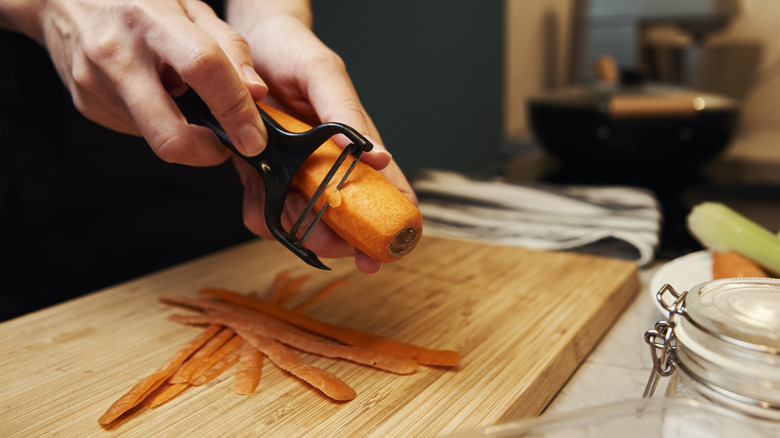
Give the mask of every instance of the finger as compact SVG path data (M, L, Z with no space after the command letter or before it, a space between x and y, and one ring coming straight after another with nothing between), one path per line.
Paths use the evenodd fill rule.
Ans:
M132 76L126 77L117 87L118 92L123 99L130 114L141 133L157 156L166 162L198 166L208 166L223 163L230 155L230 151L222 146L214 133L205 127L188 124L161 83L157 72L140 69Z
M374 146L371 152L366 154L363 160L376 169L382 169L390 163L392 157L385 147L379 134L372 120L364 108L350 79L343 61L334 54L323 62L319 63L314 77L309 78L307 91L308 97L317 114L318 118L323 122L339 122L349 125L368 138ZM349 143L346 138L340 136L335 139L343 147Z
M315 225L312 231L303 245L314 252L319 256L326 258L337 258L349 256L354 253L354 247L345 241L339 236L322 221L318 221ZM306 201L302 195L294 193L287 196L283 218L285 227L288 231L293 223L298 219L305 209ZM316 215L310 211L305 226L309 225Z
M156 63L150 55L145 61L128 56L116 56L111 65L114 70L106 71L91 63L85 63L84 72L77 71L74 76L79 92L74 94L74 101L77 107L88 118L116 131L134 135L143 135L156 155L167 162L200 166L215 165L223 162L231 155L218 141L213 132L201 127L190 127L172 102L167 88L176 88L176 73L164 65L160 72L154 70ZM89 90L110 90L110 92L96 93ZM131 72L120 75L113 71ZM132 64L133 68L123 67ZM121 79L111 80L114 76Z
M251 156L259 154L265 147L267 135L252 97L225 53L217 42L190 21L176 17L180 22L170 24L171 28L189 29L187 32L174 32L163 35L150 35L148 40L153 49L160 54L163 62L171 66L179 75L201 98L207 105L237 149L244 155Z
M268 94L268 87L254 68L249 44L244 37L237 32L229 25L219 18L208 5L199 0L189 0L186 4L190 17L196 25L202 29L217 42L233 65L242 80L248 89L254 101L261 101Z
M362 105L342 63L334 61L328 67L324 67L320 70L327 80L323 79L310 87L310 97L321 118L325 121L339 121L347 124L361 132L367 132L370 140L375 145L371 153L364 154L363 160L386 176L410 201L417 205L418 200L411 186L401 170L381 143L381 139L377 142L378 134L374 125ZM328 82L330 87L322 87L317 84Z
M372 274L378 272L382 266L382 262L374 259L359 250L355 249L355 263L359 270L365 273Z
M120 133L137 136L141 135L140 131L133 121L124 104L118 98L114 99L104 95L96 95L87 90L75 90L71 92L74 106L87 119L104 127Z
M161 82L164 88L170 95L175 97L184 94L189 88L175 71L169 65L163 65L160 77Z
M397 188L415 205L418 205L418 199L411 185L402 171L396 162L392 161L387 167L379 171L383 175Z
M244 187L243 208L243 218L245 226L255 234L269 240L274 239L268 230L264 215L265 195L262 180L258 173L249 165L238 157L234 157L233 161ZM334 232L319 222L306 242L306 247L312 250L321 257L328 258L342 257L354 254L356 266L364 273L374 273L380 270L382 263L357 250L337 236ZM288 203L290 206L283 216L284 225L288 230L305 207L303 199L298 195L293 195Z
M274 240L267 227L264 214L265 199L265 189L261 178L258 172L241 158L234 156L233 163L238 173L244 189L242 212L243 211L243 225L254 234L268 240Z
M118 132L134 135L140 135L140 131L133 121L123 101L116 92L113 84L106 76L101 66L87 56L81 56L74 59L71 68L71 74L66 76L74 105L80 113L88 119L103 126Z
M393 160L392 155L387 151L383 145L375 140L371 136L367 135L365 137L373 146L371 151L361 156L361 159L372 167L377 170L385 169Z

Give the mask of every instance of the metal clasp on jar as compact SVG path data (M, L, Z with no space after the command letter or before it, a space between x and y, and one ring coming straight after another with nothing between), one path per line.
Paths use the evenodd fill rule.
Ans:
M676 344L674 315L685 313L684 304L687 291L679 293L669 284L665 284L656 294L656 299L659 303L669 314L667 320L658 321L652 329L647 331L644 336L645 342L649 345L653 363L653 367L642 397L648 398L653 396L661 377L667 377L673 374L676 368L676 364L672 358L672 351L676 348Z

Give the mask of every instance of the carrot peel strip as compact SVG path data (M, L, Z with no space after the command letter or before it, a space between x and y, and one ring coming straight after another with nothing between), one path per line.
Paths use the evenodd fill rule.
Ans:
M301 275L290 280L285 286L282 292L278 295L274 301L271 301L276 305L281 306L285 305L294 299L298 294L301 286L308 280L309 276L307 275Z
M308 309L315 304L321 300L347 283L347 279L340 279L332 282L327 285L316 293L310 297L305 301L299 304L291 310L297 312L302 312Z
M207 383L211 381L233 366L239 361L240 357L239 351L241 347L238 347L223 356L209 368L202 373L190 383L194 386L199 386Z
M170 400L190 386L189 383L167 383L162 386L155 392L148 397L146 399L150 407L154 408Z
M355 391L345 383L329 372L305 363L290 349L278 342L264 336L248 331L239 330L239 335L269 358L278 367L292 374L316 388L329 397L338 401L346 401L354 399L356 395Z
M219 361L223 357L239 347L243 341L239 336L235 335L230 338L230 340L223 345L216 351L198 365L198 367L194 369L190 377L190 381L197 379L201 375Z
M460 360L460 354L454 351L429 349L345 327L338 326L326 323L296 312L273 305L263 301L253 299L242 294L224 289L208 288L202 290L201 293L237 305L253 309L303 329L350 345L363 347L404 358L412 359L421 364L441 366L455 366Z
M274 279L271 289L267 295L267 299L269 302L276 303L281 299L286 287L286 285L289 279L290 271L286 269L277 273Z
M121 415L131 409L158 387L172 374L178 369L185 360L222 329L217 325L211 325L204 331L165 363L157 369L154 373L138 382L135 386L113 403L105 413L98 420L99 424L106 425L117 419Z
M234 379L234 392L239 395L250 395L254 393L261 380L263 356L261 352L250 344L245 341L240 348L238 354L240 358L237 363Z
M241 317L234 314L216 313L208 315L177 315L171 319L178 322L193 324L212 323L220 324L238 331L239 329L256 333L300 350L326 357L348 360L357 363L400 374L408 374L414 371L418 365L416 361L357 346L353 346L324 341L283 322L272 319L259 314L254 318Z
M188 359L182 364L179 368L169 379L169 383L175 384L178 383L185 383L190 381L194 370L198 369L204 361L207 361L211 355L222 347L228 340L234 336L234 332L230 329L224 328L200 348Z

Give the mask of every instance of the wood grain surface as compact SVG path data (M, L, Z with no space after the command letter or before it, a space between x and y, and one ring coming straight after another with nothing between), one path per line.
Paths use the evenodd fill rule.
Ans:
M640 287L635 262L569 253L537 251L426 237L406 259L386 265L375 275L358 273L351 260L327 260L333 272L316 271L300 262L274 242L255 241L0 324L0 436L158 437L205 436L432 436L538 415L587 355ZM250 397L233 394L232 370L204 386L190 388L170 402L156 408L142 407L122 418L115 427L104 429L96 421L114 400L157 367L198 333L199 329L181 326L165 319L176 311L159 303L158 297L174 295L195 296L201 287L222 287L244 292L265 291L278 271L287 267L295 275L312 275L304 290L313 291L336 278L349 277L348 284L306 312L319 319L434 348L456 349L464 356L459 366L452 368L422 367L411 375L395 375L352 363L305 355L306 360L335 374L356 389L357 399L343 403L335 402L266 361L258 391Z

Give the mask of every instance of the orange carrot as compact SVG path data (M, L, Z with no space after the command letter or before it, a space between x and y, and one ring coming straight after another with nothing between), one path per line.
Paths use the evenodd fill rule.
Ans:
M245 333L253 332L303 351L326 357L348 360L357 363L400 374L407 374L413 372L417 367L417 362L411 359L400 357L366 348L346 345L323 341L288 324L263 315L258 315L252 318L222 312L205 315L178 315L171 320L191 324L215 323L229 327L236 331L240 330Z
M749 277L768 277L768 273L756 263L750 259L734 251L714 251L712 254L712 273L714 279L726 278Z
M148 397L146 399L150 407L154 408L170 400L190 386L189 383L166 383Z
M196 386L203 384L218 376L223 371L236 362L231 363L227 360L212 372L206 378L200 379L206 370L211 371L214 365L221 361L226 355L234 350L244 342L240 337L233 335L232 330L227 330L223 329L217 336L227 333L232 335L229 341L223 344L218 350L210 352L209 356L196 362L197 367L192 368L188 381L171 383L170 379L154 392L145 398L150 407L154 408L169 401L182 392L191 385ZM198 352L204 351L204 345ZM187 365L187 362L181 366Z
M148 395L168 379L180 366L186 359L221 330L221 326L213 325L209 327L160 367L152 374L138 382L135 386L113 403L105 413L98 420L99 424L103 425L107 425L132 408L142 401L144 397Z
M284 293L287 284L289 279L290 271L286 269L279 272L275 277L270 290L267 296L267 300L273 303L277 303L281 298Z
M186 361L179 368L168 380L171 384L188 382L194 370L198 367L231 338L235 335L231 329L224 328L199 349Z
M322 299L331 293L343 286L347 283L347 279L339 279L330 283L311 296L305 301L295 306L292 310L296 312L302 312L308 309Z
M216 351L198 364L198 365L192 372L190 376L191 381L196 379L223 357L239 347L243 341L239 336L233 336Z
M223 356L215 363L196 378L190 383L194 386L199 386L207 383L211 381L233 366L239 361L240 357L239 351L241 348L241 345Z
M345 173L351 160L347 159L328 186L328 195L319 199L316 208L320 209L327 198L332 198L335 205L325 211L322 220L342 238L371 257L384 262L397 260L407 254L415 247L422 233L422 218L419 210L405 195L380 173L363 161L359 161L343 186L338 191L341 197L336 197L333 192ZM341 148L330 139L314 152L296 172L292 184L309 199L323 180L341 152ZM263 109L282 126L294 133L309 130L310 126L276 109L260 104Z
M457 352L449 350L433 350L349 328L322 322L299 313L248 297L239 293L223 289L208 288L200 292L206 295L211 296L230 303L253 309L306 330L350 345L362 347L404 358L412 359L421 364L443 366L455 366L460 360L460 356Z
M250 344L245 341L239 349L239 353L240 358L237 363L234 379L234 392L239 395L250 395L255 392L261 378L263 357L262 353Z
M308 280L309 276L305 274L292 279L288 282L280 293L278 293L274 300L268 302L272 302L275 304L280 306L284 306L295 298L299 293L300 286L301 286Z
M268 357L275 365L303 380L329 397L338 401L346 401L354 399L356 395L355 391L345 383L332 374L324 370L305 363L289 348L271 339L250 331L238 331L241 337Z

